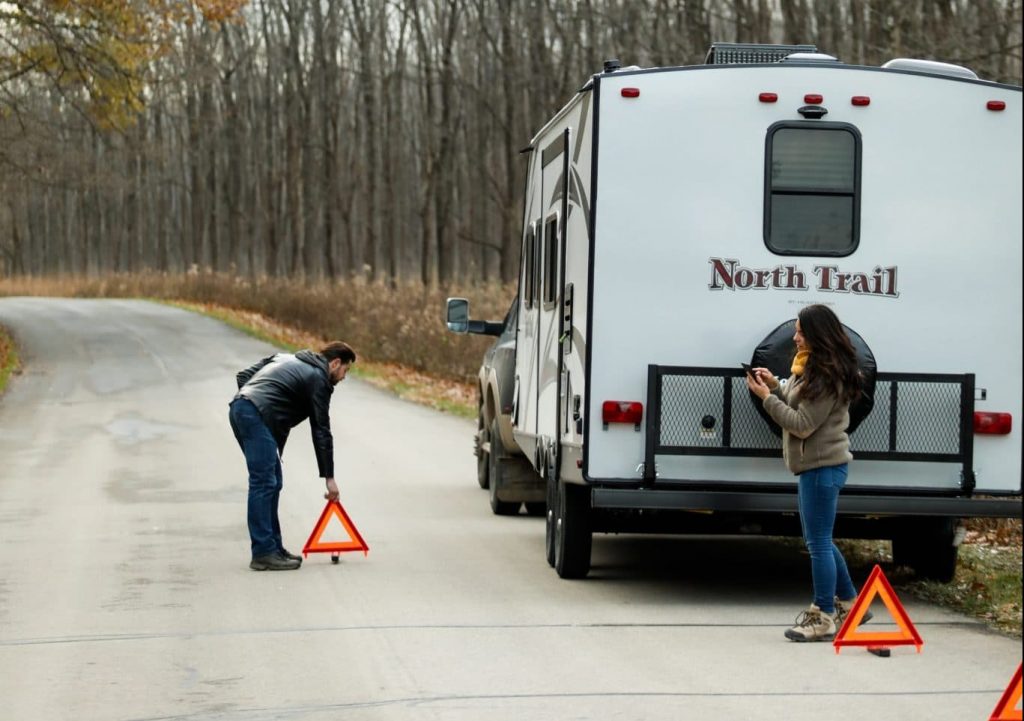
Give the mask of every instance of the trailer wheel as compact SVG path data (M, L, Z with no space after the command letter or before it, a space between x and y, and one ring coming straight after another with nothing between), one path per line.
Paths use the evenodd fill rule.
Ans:
M956 524L955 519L947 518L923 519L909 528L906 534L895 537L892 542L894 564L911 567L919 578L948 584L954 578L958 557L959 546L954 544Z
M556 535L557 519L560 514L558 503L559 494L557 484L549 474L546 483L546 511L545 544L546 558L549 566L555 567L556 551Z
M540 517L545 515L547 507L545 502L525 502L524 504L527 514L534 517Z
M490 431L489 476L489 489L490 505L493 513L497 515L514 515L518 513L520 502L510 502L499 500L498 495L503 486L504 475L503 471L510 459L504 458L505 453L501 441L497 418L492 420Z
M585 486L560 482L558 486L558 512L555 529L555 568L560 578L571 579L583 578L589 573L592 542L589 493Z
M489 443L489 434L484 421L483 408L482 403L478 411L478 425L476 437L476 449L478 482L481 489L487 489L489 485L489 469L490 461L489 454L485 449L485 444Z

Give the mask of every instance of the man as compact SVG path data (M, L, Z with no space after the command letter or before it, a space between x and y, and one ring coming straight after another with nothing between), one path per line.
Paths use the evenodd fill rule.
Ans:
M237 374L238 392L230 404L229 417L233 432L245 456L249 476L248 519L252 556L250 568L254 570L293 570L301 567L302 557L289 552L283 547L278 515L278 502L283 483L281 457L290 430L308 417L320 476L325 479L327 500L338 499L338 489L334 478L333 440L330 428L329 405L334 386L344 379L357 355L346 343L336 341L327 344L318 352L303 350L294 354L280 353L266 358Z

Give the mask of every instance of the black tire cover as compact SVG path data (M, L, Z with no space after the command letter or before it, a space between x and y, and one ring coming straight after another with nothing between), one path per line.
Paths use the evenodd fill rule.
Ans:
M784 379L791 375L791 365L796 349L793 339L797 319L793 319L778 326L766 336L756 348L750 362L751 366L768 368L777 378ZM864 382L861 396L850 405L850 423L846 432L852 434L873 409L877 367L872 351L860 335L848 327L843 325L856 353L859 367L863 375ZM757 411L766 422L776 436L781 437L781 429L765 410L761 401L752 392L750 396Z

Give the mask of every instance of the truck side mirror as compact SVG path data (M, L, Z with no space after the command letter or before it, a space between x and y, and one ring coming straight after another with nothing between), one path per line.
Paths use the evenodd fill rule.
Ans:
M463 298L448 298L446 320L448 330L455 333L464 334L469 332L469 303L467 299Z

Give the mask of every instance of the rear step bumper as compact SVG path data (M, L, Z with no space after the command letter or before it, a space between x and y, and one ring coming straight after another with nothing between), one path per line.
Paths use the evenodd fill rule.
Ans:
M796 493L760 493L723 491L607 488L592 488L592 507L604 509L745 512L794 513L798 511ZM948 497L858 495L851 493L839 496L838 515L897 516L924 516L978 518L1022 518L1021 499L968 498Z

